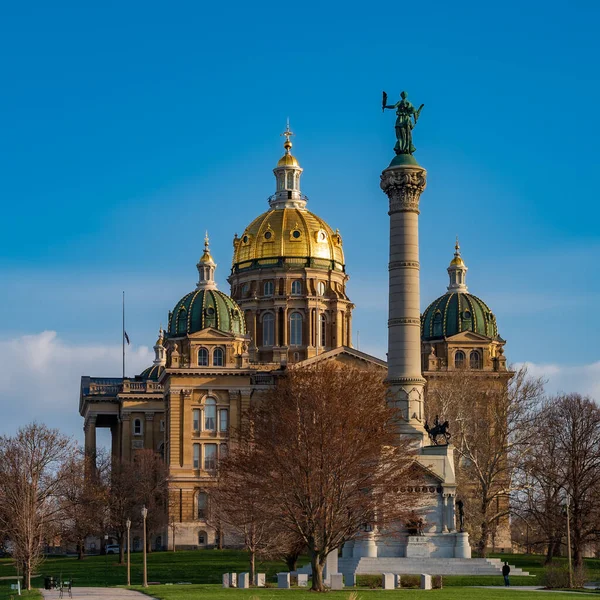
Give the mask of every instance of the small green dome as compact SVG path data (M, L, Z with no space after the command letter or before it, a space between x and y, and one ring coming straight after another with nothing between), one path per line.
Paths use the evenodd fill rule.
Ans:
M465 331L471 331L493 339L499 338L497 325L495 316L484 302L474 295L464 292L448 292L431 303L424 312L421 318L421 336L423 341L438 339L452 336Z
M157 381L162 373L166 368L162 365L152 365L144 370L142 373L136 376L136 380L148 381L149 380L153 381Z
M197 289L183 297L176 305L169 317L169 323L168 332L171 337L180 335L191 334L210 327L229 333L240 334L245 334L245 324L243 315L238 305L227 295L216 289Z

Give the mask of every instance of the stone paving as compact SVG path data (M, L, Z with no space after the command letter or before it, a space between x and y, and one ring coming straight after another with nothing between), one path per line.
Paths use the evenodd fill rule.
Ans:
M120 588L108 587L104 588L84 587L74 587L72 590L72 598L76 599L95 600L128 600L143 599L148 600L149 597L139 592ZM61 597L59 590L40 590L44 599L51 600L57 600ZM68 592L64 592L63 596L64 600L69 598Z

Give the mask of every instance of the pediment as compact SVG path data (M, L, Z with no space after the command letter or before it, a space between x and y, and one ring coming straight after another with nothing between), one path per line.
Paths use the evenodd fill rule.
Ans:
M492 343L493 339L478 333L470 331L465 331L456 334L452 336L446 338L446 342L460 342L483 343Z
M364 368L368 365L384 370L387 369L387 363L381 359L349 347L342 346L323 353L317 356L298 362L289 368L300 368L323 362L332 360L338 362L351 365L357 368Z
M233 340L239 337L243 337L232 333L220 331L220 330L210 327L188 335L189 339L195 341L218 341Z

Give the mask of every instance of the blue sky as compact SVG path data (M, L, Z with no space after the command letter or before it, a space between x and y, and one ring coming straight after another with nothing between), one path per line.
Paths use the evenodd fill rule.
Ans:
M36 353L49 358L38 375L50 382L58 369L68 373L40 406L15 383L0 383L0 403L20 403L13 423L35 416L52 419L50 407L60 407L70 427L77 428L78 374L118 375L121 289L128 296L128 331L133 343L130 368L142 367L159 324L182 295L193 288L205 228L210 231L220 287L225 290L234 234L267 207L266 199L274 190L272 169L282 152L281 132L289 115L294 132L294 151L304 169L302 189L311 198L308 207L342 232L361 350L385 353L387 308L387 201L379 189L379 174L393 156L393 113L379 110L382 89L393 99L405 88L414 104L426 103L415 133L416 157L429 171L429 184L421 202L422 307L445 291L455 235L460 236L470 289L495 311L511 362L531 362L544 373L571 373L554 384L592 392L598 389L597 325L594 316L600 297L597 180L599 122L597 109L600 5L596 2L543 2L378 4L322 2L248 4L234 1L227 3L5 3L0 10L1 93L0 98L0 163L3 233L0 239L1 314L0 347L15 379L20 367L31 380Z

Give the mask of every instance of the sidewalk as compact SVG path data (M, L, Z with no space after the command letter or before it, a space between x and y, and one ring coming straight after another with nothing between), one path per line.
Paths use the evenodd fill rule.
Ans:
M128 600L143 599L148 600L149 597L139 592L120 588L108 587L104 588L82 587L74 587L72 590L72 599L99 600ZM59 600L59 590L45 590L41 590L44 599L53 600ZM68 592L63 593L63 600L69 599Z

